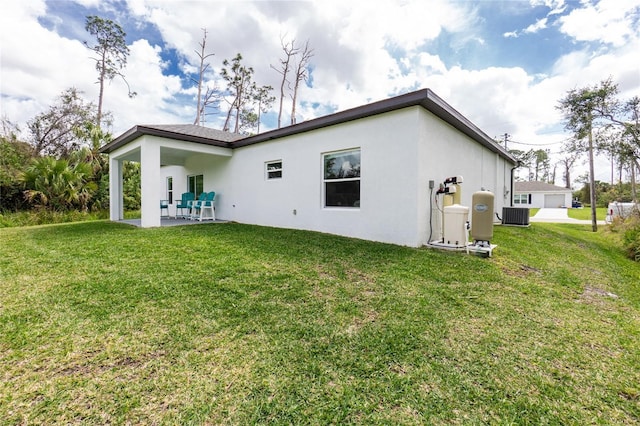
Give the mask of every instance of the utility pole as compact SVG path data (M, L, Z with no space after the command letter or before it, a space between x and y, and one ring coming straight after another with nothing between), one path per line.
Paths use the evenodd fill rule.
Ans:
M503 138L504 144L504 148L507 149L507 146L508 138L510 138L510 135L506 133L504 133Z

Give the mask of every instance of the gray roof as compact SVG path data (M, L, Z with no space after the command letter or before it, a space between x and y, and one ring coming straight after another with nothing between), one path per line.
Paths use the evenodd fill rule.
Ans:
M229 147L229 144L246 136L201 126L190 124L169 124L167 125L136 125L100 149L100 152L109 153L143 135L149 135L216 146Z
M534 181L529 181L525 182L514 182L514 192L523 192L527 193L536 192L571 192L572 190L568 188L558 186L544 182Z
M517 161L510 153L428 88L339 112L300 123L251 136L246 136L193 125L135 126L99 150L104 153L109 153L120 147L145 134L160 136L169 138L232 148L236 148L318 129L413 106L421 106L439 118L490 150L498 154L515 165Z
M210 139L226 142L231 142L245 137L242 135L215 129L197 125L187 124L175 124L173 125L149 125L144 127L166 132L170 132L178 134Z

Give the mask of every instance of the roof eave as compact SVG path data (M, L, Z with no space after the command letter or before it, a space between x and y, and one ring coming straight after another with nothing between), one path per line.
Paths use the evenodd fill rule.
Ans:
M423 89L417 91L332 114L314 119L290 126L277 129L242 139L234 142L233 147L241 147L287 136L314 130L351 121L413 106L421 106L452 126L494 152L506 158L515 165L517 161L510 153L499 145L476 126L429 89Z
M108 154L136 139L143 135L147 135L160 137L182 141L192 142L209 145L229 148L232 146L230 142L220 141L208 138L176 132L140 125L136 125L108 144L100 148L99 152Z

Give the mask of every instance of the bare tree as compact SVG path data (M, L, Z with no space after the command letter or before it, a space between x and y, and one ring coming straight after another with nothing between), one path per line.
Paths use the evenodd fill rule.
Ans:
M200 60L198 72L198 80L192 79L198 85L197 98L197 105L196 116L194 122L195 125L200 125L200 121L204 114L204 110L208 100L214 95L212 94L208 88L205 98L202 97L202 87L205 73L209 66L209 64L204 62L208 57L214 56L215 53L205 54L206 46L207 30L203 28L203 36L202 40L199 44L201 50L196 52Z
M579 157L579 153L577 151L573 151L567 150L566 154L560 161L564 169L563 175L565 183L565 187L571 189L571 171L575 163Z
M285 85L287 85L288 81L287 77L289 72L292 58L294 56L299 52L299 48L295 48L295 39L285 43L284 38L281 38L281 46L285 56L280 61L280 66L278 69L272 65L270 67L283 76L280 85L279 112L278 115L278 123L277 127L280 128L282 115L284 96L285 98Z
M304 81L306 82L308 78L307 68L311 59L314 55L313 50L309 45L309 40L307 40L301 54L300 60L298 61L295 73L295 78L292 98L293 106L292 104L291 123L292 125L296 123L296 117L295 119L296 110L297 96L299 88L300 82Z
M207 87L204 95L202 95L202 102L200 107L201 111L199 123L198 124L204 123L206 120L206 116L215 113L207 113L207 107L214 107L218 109L221 98L221 93L216 84L213 88Z
M129 49L126 44L125 38L126 34L120 25L110 20L106 20L96 16L86 16L85 30L97 38L97 44L90 46L88 42L84 42L85 46L97 54L97 58L92 58L96 63L96 69L98 72L99 94L97 110L97 124L100 125L103 116L102 109L104 94L104 86L106 81L110 81L116 76L120 76L128 87L129 93L129 97L134 97L137 93L131 91L128 83L121 71L126 66Z

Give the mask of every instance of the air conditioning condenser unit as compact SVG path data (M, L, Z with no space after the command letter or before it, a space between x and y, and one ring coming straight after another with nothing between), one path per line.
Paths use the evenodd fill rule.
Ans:
M502 224L506 225L529 226L529 208L513 207L503 207L502 212Z

